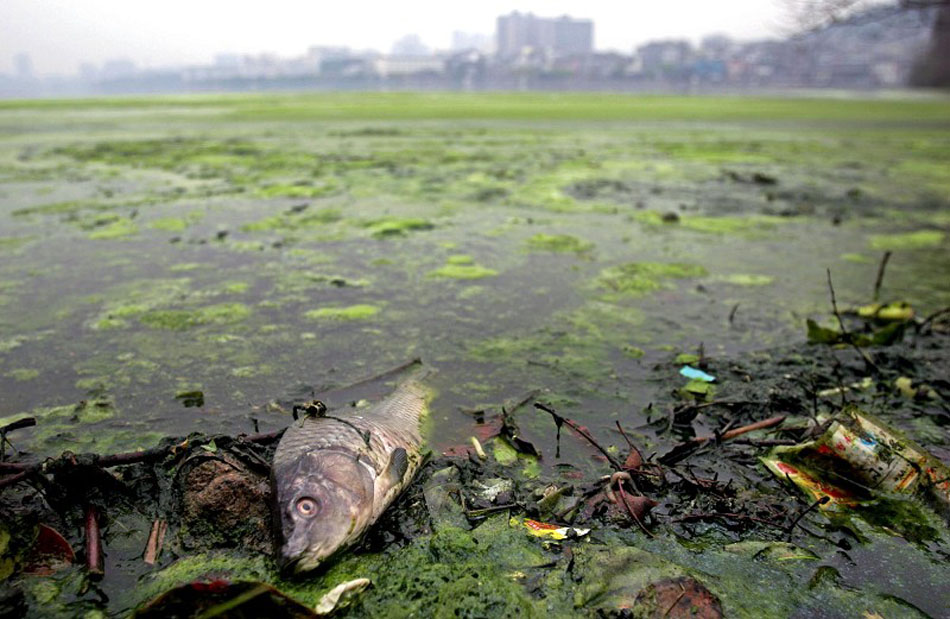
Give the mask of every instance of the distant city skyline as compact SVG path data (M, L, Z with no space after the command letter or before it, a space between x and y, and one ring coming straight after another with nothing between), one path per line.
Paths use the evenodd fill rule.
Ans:
M17 73L16 56L28 54L34 76L77 75L81 64L101 64L123 58L145 68L212 63L217 55L274 53L281 56L300 56L313 45L342 46L386 52L409 35L418 35L421 44L432 50L449 49L457 33L492 37L497 17L514 11L530 12L543 17L569 16L593 21L595 50L628 52L650 39L684 38L695 42L707 34L722 33L742 40L782 35L783 13L781 0L722 0L716 4L703 0L668 0L662 3L619 3L594 0L584 3L557 0L525 2L487 0L477 3L451 6L426 0L406 0L398 4L355 1L327 8L325 4L287 0L272 0L264 5L220 0L144 0L132 3L122 0L3 0L0 4L0 73L11 75Z

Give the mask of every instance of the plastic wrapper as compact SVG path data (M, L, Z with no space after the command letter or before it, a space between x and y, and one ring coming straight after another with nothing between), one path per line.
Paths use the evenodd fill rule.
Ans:
M777 476L791 481L817 500L825 497L829 499L821 508L828 510L838 510L872 500L882 493L922 497L946 518L950 517L950 469L914 442L876 418L854 407L849 407L829 421L824 433L814 440L792 446L775 447L762 461ZM818 419L824 423L829 419Z

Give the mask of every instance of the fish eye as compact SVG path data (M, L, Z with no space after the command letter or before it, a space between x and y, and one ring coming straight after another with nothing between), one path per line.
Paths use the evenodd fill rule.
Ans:
M309 497L303 497L296 502L296 511L302 516L309 518L314 516L317 511L317 504L315 500Z

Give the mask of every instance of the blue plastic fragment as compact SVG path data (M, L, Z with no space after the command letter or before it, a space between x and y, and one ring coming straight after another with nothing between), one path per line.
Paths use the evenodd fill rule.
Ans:
M685 365L680 369L680 374L688 378L695 380L699 380L707 382L715 382L715 377L706 373L701 370L694 368L689 365Z

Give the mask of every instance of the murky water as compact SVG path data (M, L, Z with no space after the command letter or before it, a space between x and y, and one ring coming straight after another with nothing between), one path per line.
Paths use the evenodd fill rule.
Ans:
M92 393L112 400L115 413L89 427L39 428L33 450L46 456L64 448L110 450L142 446L164 433L248 431L254 417L264 429L286 424L286 416L265 407L302 389L341 385L418 355L442 370L433 443L438 449L465 438L465 418L454 409L504 401L536 386L572 395L574 416L595 424L604 393L627 411L654 398L642 369L702 342L711 354L761 348L803 336L802 319L827 311L824 268L832 268L843 301L867 299L880 251L889 243L872 235L945 226L948 183L933 154L947 155L945 134L917 128L909 116L900 131L861 123L839 128L637 122L393 122L227 121L240 102L223 100L214 108L176 103L145 110L120 105L47 111L3 110L1 213L4 239L0 280L0 417L75 403ZM885 290L929 309L947 302L948 252L938 237L894 257ZM677 263L696 267L686 278L646 274L630 290L617 292L597 281L602 270L625 263ZM204 391L205 407L185 409L174 396L190 389ZM371 306L366 315L319 313L320 309ZM894 174L894 163L918 173Z

